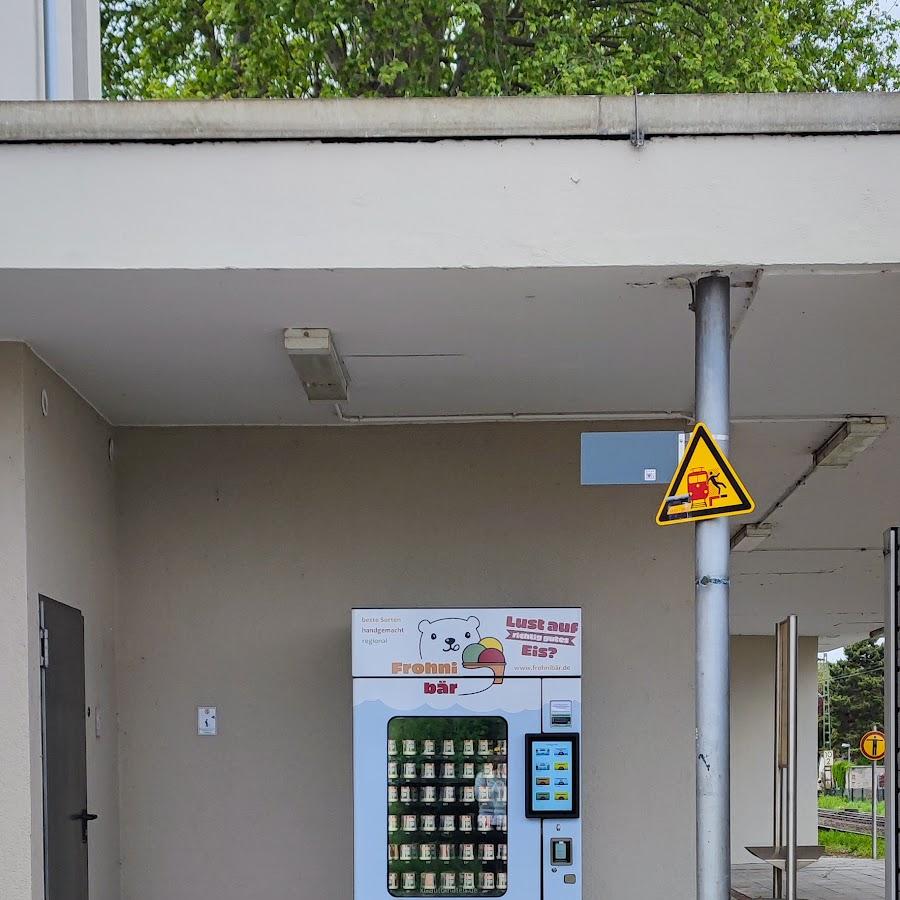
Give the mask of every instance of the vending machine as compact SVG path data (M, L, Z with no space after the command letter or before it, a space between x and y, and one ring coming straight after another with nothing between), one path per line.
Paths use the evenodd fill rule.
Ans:
M504 897L508 900L580 900L582 893L582 854L580 812L581 652L581 608L463 608L455 609L354 609L352 621L354 796L354 900L426 897Z

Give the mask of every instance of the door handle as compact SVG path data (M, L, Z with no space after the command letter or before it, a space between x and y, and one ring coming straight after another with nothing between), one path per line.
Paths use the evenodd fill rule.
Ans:
M82 839L82 843L88 843L88 823L97 819L99 815L90 813L84 808L80 813L71 816L72 820L81 820Z

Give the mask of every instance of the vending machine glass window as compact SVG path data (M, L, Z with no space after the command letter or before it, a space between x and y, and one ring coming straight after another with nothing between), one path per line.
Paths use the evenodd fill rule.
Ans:
M387 812L388 844L387 876L389 894L399 897L446 896L500 897L506 893L508 874L507 750L508 730L506 719L495 716L399 716L389 720L387 739Z

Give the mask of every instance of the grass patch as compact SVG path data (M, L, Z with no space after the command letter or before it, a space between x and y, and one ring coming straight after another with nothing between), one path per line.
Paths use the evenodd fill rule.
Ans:
M825 856L842 856L864 858L871 858L871 836L841 832L823 829L819 829L819 842L825 849ZM884 858L884 839L878 837L878 858Z
M818 798L818 805L819 809L836 810L850 809L861 812L871 812L871 800L857 800L851 801L839 796L825 795L820 794ZM878 806L878 815L884 815L885 809L885 805L884 801L879 801Z

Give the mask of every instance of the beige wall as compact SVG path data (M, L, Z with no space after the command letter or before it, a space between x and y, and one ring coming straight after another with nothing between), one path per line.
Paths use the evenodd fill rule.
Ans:
M29 636L31 640L30 674L32 679L31 728L32 765L38 774L34 821L41 823L40 758L40 700L37 639L39 593L81 610L85 621L85 661L86 703L92 712L87 722L88 807L100 818L90 826L89 879L91 900L112 900L119 897L118 757L114 631L116 566L115 559L115 470L109 459L108 442L112 432L108 424L67 385L28 350L24 351L24 408L27 497L27 556ZM48 394L48 416L41 411L41 390ZM96 734L96 717L99 711L101 727L99 739Z
M119 897L117 754L117 729L113 627L115 604L114 478L107 451L110 427L22 344L0 343L0 556L0 888L0 898L43 898L43 840L39 649L38 645L39 595L43 594L80 609L85 616L86 701L93 713L88 725L87 755L89 807L101 817L91 828L89 879L92 900L112 900ZM98 706L105 722L100 739L95 736L94 717ZM49 415L41 413L41 390L48 390Z
M28 661L30 639L38 624L32 619L27 584L26 531L25 523L26 497L23 397L25 350L20 344L0 343L0 516L0 708L0 896L14 898L37 898L40 885L40 842L33 846L32 833L40 834L41 818L33 819L33 773L40 780L40 767L32 769L32 735L30 729L31 690Z
M692 899L694 845L692 544L689 529L658 529L653 523L658 491L635 488L586 489L579 486L579 425L501 425L365 429L230 429L127 430L118 437L120 569L119 660L123 883L124 900L282 900L287 897L345 900L351 896L351 695L348 616L353 605L582 604L585 624L585 703L590 710L585 733L585 881L597 897ZM218 705L220 736L197 738L195 706ZM643 799L634 815L635 788Z
M744 847L770 843L772 838L773 754L774 732L774 638L758 636L742 636L732 638L732 856L735 863L755 861ZM798 666L798 840L800 844L817 844L817 638L800 638Z
M102 716L101 738L88 723L89 798L101 818L92 826L91 900L117 900L121 835L123 900L264 900L296 895L343 900L351 895L349 610L353 605L580 604L585 607L585 801L586 881L599 896L692 898L694 853L692 552L689 529L658 529L652 524L656 492L637 488L584 489L578 485L578 425L516 425L359 429L229 429L119 430L118 490L107 455L108 425L22 345L0 344L0 483L9 502L0 505L0 599L6 627L0 635L0 896L41 896L39 695L36 662L37 594L46 594L83 610L86 624L87 703ZM772 642L766 637L733 638L733 822L735 862L743 860L742 846L768 837L771 756ZM815 840L815 640L804 638L801 655L801 759L813 761L801 775L801 841ZM218 704L221 734L213 739L196 737L194 706ZM49 416L40 414L40 389L48 389ZM637 815L618 815L634 809L634 786L642 792ZM654 847L654 866L645 865L645 848ZM321 777L323 761L335 776Z

